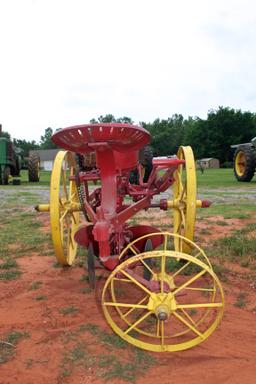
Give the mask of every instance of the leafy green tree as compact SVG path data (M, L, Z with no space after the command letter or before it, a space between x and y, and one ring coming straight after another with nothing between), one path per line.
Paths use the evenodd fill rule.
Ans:
M0 137L4 137L8 139L11 139L11 135L6 131L2 131L0 135Z
M27 157L29 156L29 151L31 150L35 150L40 148L39 144L37 144L34 140L30 141L28 141L20 139L14 139L13 142L15 146L22 149L24 153L24 156Z
M197 118L194 119L190 118L184 122L184 136L183 143L187 145L192 145L196 158L211 157L215 157L219 159L221 164L232 161L233 151L230 146L234 144L249 142L256 134L256 122L255 115L250 112L244 112L227 107L219 107L219 110L209 110L207 118L205 120Z
M59 148L52 142L51 138L53 134L53 129L50 127L49 127L45 129L45 133L42 137L41 135L40 145L40 149L54 149Z
M92 124L99 123L122 123L133 124L133 122L131 118L126 116L117 118L115 118L115 116L111 114L107 114L104 116L102 115L100 116L96 119L94 118L90 120L91 125Z
M165 120L165 119L160 120L159 118L152 123L142 123L142 126L150 132L152 137L151 141L151 145L155 156L159 156L172 155L176 153L178 148L182 142L183 138L184 132L183 116L176 114L171 117Z

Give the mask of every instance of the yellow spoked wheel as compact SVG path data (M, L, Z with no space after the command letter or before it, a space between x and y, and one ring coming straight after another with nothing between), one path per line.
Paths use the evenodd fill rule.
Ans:
M140 348L157 352L185 350L203 342L216 328L222 317L224 305L224 297L220 282L214 273L204 253L194 244L194 250L199 252L194 256L170 250L170 241L176 236L164 231L162 249L136 254L136 241L132 243L124 250L123 255L127 254L127 251L132 251L134 255L121 263L111 274L106 281L102 295L102 305L107 321L113 330L122 338L128 342ZM143 277L144 268L150 272L150 279L146 281ZM159 233L152 236L159 236Z
M185 165L180 165L174 175L175 179L173 186L173 201L171 203L173 210L173 233L181 235L190 240L193 240L194 236L195 221L196 215L196 174L194 157L192 149L190 146L182 146L178 149L177 158L185 160ZM182 244L178 236L175 240L175 250L190 254L190 244Z
M54 165L51 177L50 198L50 217L53 243L56 257L58 261L61 265L72 265L77 252L77 244L74 239L74 235L78 227L80 219L80 206L75 181L68 178L75 175L76 164L72 153L68 151L59 151L55 159Z

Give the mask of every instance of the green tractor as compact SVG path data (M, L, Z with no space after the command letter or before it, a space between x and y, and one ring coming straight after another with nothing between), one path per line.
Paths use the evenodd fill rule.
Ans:
M249 182L253 177L255 172L256 160L256 136L250 141L252 142L242 144L232 145L231 148L236 148L234 155L233 162L234 172L235 176L238 181Z
M13 184L20 184L20 173L21 169L25 167L25 160L23 150L14 146L10 139L6 137L1 137L2 128L0 124L0 184L5 185L9 183L10 176L14 177L13 178ZM39 157L35 152L29 158L27 163L28 173L28 178L30 182L39 182L39 177L40 161Z

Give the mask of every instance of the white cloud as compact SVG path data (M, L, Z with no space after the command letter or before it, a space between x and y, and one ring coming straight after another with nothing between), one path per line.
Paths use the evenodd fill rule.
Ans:
M145 0L71 0L22 0L0 1L1 24L0 29L0 121L13 137L38 140L48 126L55 128L76 124L86 123L93 117L108 113L118 116L128 115L136 121L151 121L157 117L166 118L174 113L204 117L209 109L223 105L255 111L256 83L255 70L256 6L253 0L214 1L206 0L182 1L161 0L157 1Z

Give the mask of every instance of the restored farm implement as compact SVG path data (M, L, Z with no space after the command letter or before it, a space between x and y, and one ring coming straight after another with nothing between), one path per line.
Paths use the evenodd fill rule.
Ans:
M193 241L196 212L196 208L209 206L209 202L196 199L196 177L193 153L191 147L180 147L177 156L153 159L149 174L144 174L142 166L139 162L139 151L150 141L150 134L141 127L125 124L92 124L71 127L63 129L54 134L52 138L53 142L66 150L59 152L55 160L51 178L50 204L35 207L42 212L50 211L51 228L54 248L57 259L62 265L72 265L77 252L77 244L87 247L88 275L91 287L95 287L95 268L100 266L110 271L102 292L102 308L107 321L111 327L119 336L135 346L148 350L161 352L183 350L194 346L205 340L215 329L219 323L223 314L224 300L221 285L206 255ZM153 226L130 223L137 212L153 208L157 216L160 210L172 210L172 232L163 232ZM137 167L138 183L130 183L130 174ZM171 186L174 191L169 199L167 194ZM164 193L162 199L156 199L160 193ZM95 161L88 161L94 157Z

